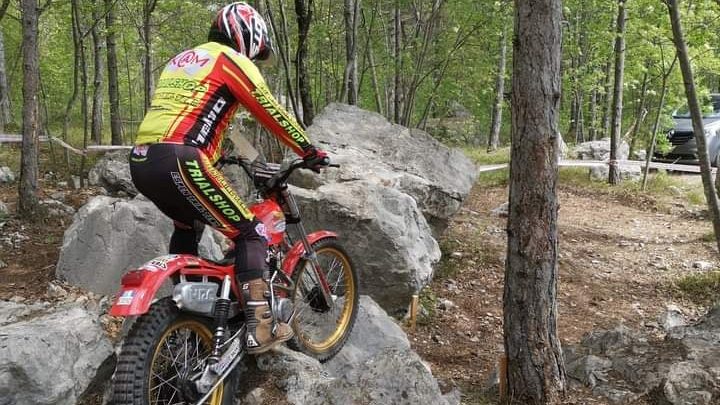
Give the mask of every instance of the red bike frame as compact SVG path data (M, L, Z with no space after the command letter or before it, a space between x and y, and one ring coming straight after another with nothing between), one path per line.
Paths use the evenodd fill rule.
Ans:
M174 275L199 276L206 276L221 283L227 275L231 277L231 290L237 298L241 295L234 276L234 265L222 266L192 255L165 255L152 260L135 270L131 270L122 277L120 290L117 294L110 311L110 316L138 316L146 313L155 299L158 291L164 283ZM287 254L281 268L286 275L291 278L298 262L305 255L306 251L302 241L298 241ZM308 242L312 244L323 239L338 236L334 233L327 231L318 231L308 235Z

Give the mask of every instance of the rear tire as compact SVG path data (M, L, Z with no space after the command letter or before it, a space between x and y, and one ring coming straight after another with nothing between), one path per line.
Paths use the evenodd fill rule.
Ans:
M345 250L338 242L336 238L325 238L313 244L313 247L335 299L336 306L331 310L320 308L320 304L313 298L317 295L316 286L305 275L307 261L301 260L295 268L292 277L295 284L295 290L291 296L295 306L296 314L292 324L296 336L287 343L293 349L304 353L322 362L326 362L336 355L343 347L353 329L358 310L358 280L354 265ZM314 318L324 324L325 328L309 323Z
M211 320L179 311L172 298L166 297L153 304L148 312L137 319L122 346L112 384L112 404L117 405L152 405L160 403L172 403L172 398L178 401L187 387L172 383L181 380L180 375L187 371L178 362L183 356L187 365L195 364L193 357L201 358L212 349L212 330L210 326ZM239 378L239 372L237 366L205 404L212 405L234 405L234 398ZM178 349L176 357L172 350L173 345ZM182 342L185 338L182 348L175 345ZM162 353L167 350L170 355ZM162 362L170 361L169 365Z

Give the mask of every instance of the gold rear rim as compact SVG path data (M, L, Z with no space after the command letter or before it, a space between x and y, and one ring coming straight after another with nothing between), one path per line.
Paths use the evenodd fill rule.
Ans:
M356 286L352 276L351 267L348 259L342 252L332 247L325 247L317 249L316 254L321 268L331 289L336 306L329 310L322 311L312 304L318 292L314 284L306 273L306 267L300 269L301 273L297 279L294 299L296 311L293 323L293 328L304 347L315 353L323 353L339 342L343 337L350 326L351 318L355 302ZM305 266L311 266L307 262Z
M210 330L201 322L194 320L185 320L173 324L164 332L157 345L150 365L148 387L148 402L152 405L164 405L187 404L182 399L177 381L201 371L204 361L212 350L212 335ZM221 405L223 394L223 384L220 384L208 401L206 401L206 405Z

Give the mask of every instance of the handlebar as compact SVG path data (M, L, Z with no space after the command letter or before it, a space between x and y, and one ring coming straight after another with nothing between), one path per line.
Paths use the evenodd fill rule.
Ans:
M264 163L253 162L247 159L237 156L231 156L227 157L222 157L218 162L221 166L227 164L241 166L248 175L253 181L256 187L262 192L267 192L275 189L284 184L293 172L298 169L312 169L322 167L341 167L337 164L330 164L330 157L325 157L319 162L309 162L299 159L293 161L285 170L279 170Z

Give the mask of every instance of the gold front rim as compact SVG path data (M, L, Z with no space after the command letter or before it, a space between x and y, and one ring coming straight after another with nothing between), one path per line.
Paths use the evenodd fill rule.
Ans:
M150 365L148 387L148 402L152 405L158 405L186 404L173 396L173 392L168 399L161 398L162 388L168 387L177 392L177 388L173 386L171 380L179 378L177 362L186 362L192 360L192 355L199 359L207 356L212 349L212 335L210 330L201 322L194 320L186 320L171 325L163 334L157 344ZM170 365L176 372L175 377L165 378L161 376L162 370L154 370L162 361L170 361ZM205 404L209 405L222 405L224 384L220 384L213 394ZM177 338L183 339L182 332L186 332L184 353L173 353L169 340ZM194 353L188 353L188 339L194 335L193 344L195 348ZM200 351L200 344L204 345L204 351ZM179 402L172 402L175 398Z
M342 302L342 308L339 316L335 321L336 328L326 337L318 339L314 339L309 335L309 331L303 328L301 314L296 315L293 326L298 336L298 338L306 348L315 353L320 353L324 352L333 346L342 338L349 327L354 304L354 297L356 293L356 287L352 276L350 264L346 256L338 250L331 247L317 249L316 253L319 261L323 259L323 255L328 255L332 257L331 264L325 274L327 281L333 290L333 294L337 293L341 281L343 286L344 296ZM294 301L297 303L302 302L306 303L304 297L300 297L296 296ZM333 264L337 263L339 274L334 277L334 273ZM295 294L298 294L302 286L297 285ZM303 273L298 278L298 283L302 283ZM313 311L309 307L304 310ZM305 272L305 267L301 271ZM340 300L336 300L336 305ZM331 313L335 313L334 309Z

